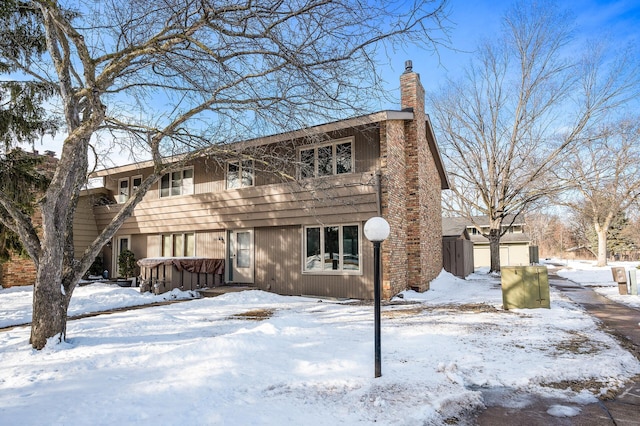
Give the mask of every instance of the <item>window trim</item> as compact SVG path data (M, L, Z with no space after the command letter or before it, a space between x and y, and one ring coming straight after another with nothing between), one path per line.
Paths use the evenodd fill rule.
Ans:
M129 179L129 177L125 177L127 178L122 178L118 179L117 196L117 203L120 204L124 204L130 198L131 194L131 187ZM127 184L127 192L125 196L121 192L121 184L124 182L128 183Z
M255 187L256 185L255 163L254 159L244 159L242 160L231 160L226 162L225 167L225 190L236 190L246 188ZM238 168L238 176L239 186L231 188L229 186L229 166L232 164L236 164ZM251 165L251 185L242 185L243 179L242 180L244 166L242 164L250 161Z
M355 173L355 138L351 136L322 143L306 145L297 147L297 158L298 166L297 175L299 180L313 179L344 175ZM349 143L350 144L351 158L351 167L350 172L342 173L337 173L337 146ZM318 150L331 145L332 149L332 166L333 174L320 175L319 172ZM309 150L313 150L314 167L313 176L305 177L302 176L302 170L303 166L302 159L302 151L306 151Z
M131 181L130 188L131 195L135 193L139 187L140 186L139 184L136 188L134 185L134 180L136 179L140 179L140 184L141 184L143 180L143 176L141 175L136 175L131 177Z
M166 173L167 174L162 175L158 181L158 198L168 198L184 196L191 195L195 195L195 175L194 166L189 166L175 171ZM177 173L178 171L181 175L180 180L180 194L172 194L173 183L174 181L172 177L173 173ZM192 182L190 186L191 191L187 193L184 192L185 187L184 182L185 179L184 174L186 170L191 170L192 174L191 178ZM165 176L169 176L169 185L167 189L169 193L166 195L162 195L162 181Z
M302 225L302 234L301 267L303 275L363 275L363 231L362 223L354 222L354 223ZM307 229L316 228L320 228L320 246L321 250L320 255L321 259L324 259L324 229L332 227L339 227L338 234L340 269L306 270L307 238ZM349 227L355 225L358 229L358 257L359 261L357 270L344 269L344 227Z

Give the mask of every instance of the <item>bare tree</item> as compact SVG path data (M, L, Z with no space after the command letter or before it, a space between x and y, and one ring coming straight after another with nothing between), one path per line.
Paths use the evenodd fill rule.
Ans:
M560 188L551 172L564 161L562 154L583 137L586 131L613 109L633 97L638 88L638 64L632 62L637 55L621 55L616 58L608 57L610 51L592 43L576 55L577 47L571 43L572 28L569 17L549 1L530 2L518 1L503 16L502 33L497 37L480 44L474 61L466 68L464 77L458 81L448 81L446 86L431 98L432 108L452 186L451 197L445 200L445 209L462 214L473 221L473 216L488 216L490 230L482 234L490 241L491 271L500 270L499 246L501 237L508 227L502 225L506 217L514 217Z
M375 53L381 42L402 43L417 41L432 47L438 44L446 0L386 1L317 0L287 2L280 0L253 1L167 0L120 0L73 2L46 0L11 0L5 5L16 6L15 12L2 13L4 42L0 44L0 58L27 78L57 86L67 134L53 180L39 203L43 217L41 236L31 222L4 193L0 193L0 205L11 215L2 222L17 233L36 265L31 346L40 350L50 338L65 339L67 307L77 282L107 241L113 236L153 183L174 167L177 153L183 161L197 155L226 155L228 149L218 143L237 141L259 133L278 132L356 113L381 91ZM74 253L72 225L79 194L87 179L88 159L93 136L103 134L108 130L117 141L129 140L134 151L144 151L155 163L153 174L149 175L108 226L83 253ZM46 54L38 57L20 51L21 40L10 29L25 18L42 29L46 39ZM78 10L64 10L66 4L75 4ZM190 150L206 147L195 154Z
M568 194L566 204L582 215L594 229L598 239L597 266L607 265L607 237L614 220L632 206L636 205L640 199L640 126L637 119L622 120L603 128L596 136L577 147L572 151L560 172L562 179L566 180L567 185L573 185L573 191Z

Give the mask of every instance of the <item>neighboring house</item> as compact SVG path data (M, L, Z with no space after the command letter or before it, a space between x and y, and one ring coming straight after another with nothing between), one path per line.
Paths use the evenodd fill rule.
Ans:
M408 288L425 290L442 269L441 190L448 188L448 182L429 119L424 110L424 90L409 61L401 79L401 107L399 111L385 111L231 145L229 149L277 152L277 158L284 159L281 176L265 171L260 162L249 159L232 159L223 164L206 157L199 158L178 171L166 175L146 195L103 252L105 266L116 276L116 255L125 248L132 250L137 259L192 256L202 258L224 260L224 282L229 283L247 283L278 294L373 299L373 249L363 232L364 223L371 217L381 215L390 222L391 234L382 245L383 296L387 298ZM96 172L93 176L104 179L104 187L84 192L78 212L83 228L75 228L76 250L87 245L111 220L126 200L152 169L150 161Z
M514 218L513 216L507 216L503 222L503 230L507 228L506 233L501 237L500 244L500 266L514 266L529 265L530 261L529 248L531 241L530 237L524 231L525 224L524 215L519 215ZM474 246L474 253L473 255L475 268L490 266L490 252L488 239L481 234L489 232L489 222L488 217L479 216L473 218L473 222L479 225L480 229L476 228L468 218L459 217L451 218L446 218L446 221L460 225L466 226L468 232L471 240Z

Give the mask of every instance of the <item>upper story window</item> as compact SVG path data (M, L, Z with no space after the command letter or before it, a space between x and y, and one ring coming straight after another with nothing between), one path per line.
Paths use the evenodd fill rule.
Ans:
M124 179L119 179L118 188L118 197L117 202L121 204L126 202L128 200L129 196L129 178L122 178Z
M305 148L299 149L300 173L301 179L350 173L354 171L353 140L342 140L333 143Z
M142 182L142 176L135 176L131 178L131 187L130 184L130 178L125 178L119 179L118 184L118 193L117 202L121 204L126 202L129 198L131 194L135 193L140 186Z
M136 192L141 185L142 181L142 176L135 176L131 178L132 188L132 194Z
M227 163L226 180L226 189L233 189L254 186L254 160L242 160L240 161L231 161Z
M193 173L193 168L189 168L173 172L166 174L161 178L160 185L160 197L166 197L184 195L189 195L194 193Z

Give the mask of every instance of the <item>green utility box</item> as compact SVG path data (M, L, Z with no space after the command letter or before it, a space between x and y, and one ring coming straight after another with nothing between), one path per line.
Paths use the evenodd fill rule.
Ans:
M531 308L550 308L550 299L549 284L547 268L543 266L522 266L518 267L510 266L501 268L501 281L504 309Z

